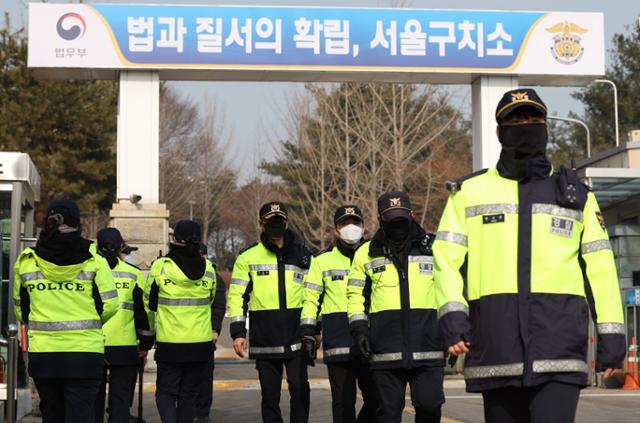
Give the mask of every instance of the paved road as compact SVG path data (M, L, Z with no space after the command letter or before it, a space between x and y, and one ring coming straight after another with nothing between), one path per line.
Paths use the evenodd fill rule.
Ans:
M255 423L260 421L260 394L254 366L248 362L240 364L234 361L227 360L216 366L214 390L214 404L212 412L213 422ZM595 389L588 389L583 392L579 406L577 423L640 423L640 392L631 392ZM444 409L443 423L482 423L482 401L480 396L464 392L463 381L458 379L447 379L445 383L445 391L447 399ZM311 370L310 375L312 390L310 423L325 423L331 421L331 410L329 386L326 377L326 368L322 364ZM144 416L148 423L161 423L154 402L155 373L145 373ZM413 409L408 395L407 402L402 422L413 422ZM284 416L288 415L288 393L284 381L281 406ZM39 418L27 418L23 423L33 423L40 422Z
M225 328L224 335L220 340L219 349L216 354L217 360L214 387L214 403L212 413L213 422L256 423L260 421L260 394L256 371L252 362L237 359L230 347L227 328ZM640 392L588 389L583 392L579 406L577 423L640 423ZM443 423L483 423L482 400L479 395L464 393L464 380L454 377L445 380L445 392L447 401L444 407ZM325 366L320 364L310 369L309 374L312 390L310 423L326 423L331 421L331 409L329 385ZM144 397L144 417L148 423L161 423L154 403L155 381L155 367L151 360L145 374ZM288 416L288 402L289 398L285 382L283 382L281 405L283 415ZM407 403L402 422L414 422L414 412L408 395ZM41 422L39 418L27 418L23 423L34 423ZM136 411L137 404L133 404Z
M251 364L227 363L219 363L216 370L214 390L214 402L212 417L214 422L255 423L260 421L260 399L259 386L255 378L255 370ZM640 392L629 392L595 389L588 389L583 392L579 406L577 423L640 423ZM447 402L444 407L443 423L482 423L482 401L479 395L465 393L462 379L447 379L445 387ZM324 373L327 369L321 365L311 371L310 377L312 387L311 412L310 422L315 423L331 422L331 410L329 386ZM145 384L144 396L145 418L148 423L160 423L153 399L154 383L150 381ZM414 414L409 397L406 406L402 422L412 422ZM288 393L283 381L281 407L285 416L288 412ZM152 379L154 375L148 373L147 378Z

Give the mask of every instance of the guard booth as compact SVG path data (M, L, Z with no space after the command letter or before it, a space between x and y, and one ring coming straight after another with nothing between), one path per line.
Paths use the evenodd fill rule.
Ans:
M34 233L34 217L35 203L40 197L40 175L28 154L15 152L0 152L0 228L1 232L0 245L1 254L0 269L2 276L0 311L0 360L2 364L2 376L0 380L0 405L3 409L0 418L4 417L3 421L12 422L22 417L31 411L32 405L26 369L18 341L22 332L16 322L12 297L13 285L13 266L20 251L35 242Z
M589 184L598 200L611 241L611 245L615 257L622 299L624 303L626 334L628 347L637 346L640 333L640 129L628 133L628 141L617 146L600 152L577 165L578 174Z

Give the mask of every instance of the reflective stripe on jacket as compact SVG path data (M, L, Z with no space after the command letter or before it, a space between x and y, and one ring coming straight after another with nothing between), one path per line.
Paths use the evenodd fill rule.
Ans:
M553 380L586 386L589 366L587 357L589 307L586 298L595 305L590 311L598 326L598 367L619 367L625 353L623 317L614 258L595 197L582 186L571 186L576 201L583 189L585 202L578 206L560 205L558 193L562 181L557 174L523 183L501 177L495 168L464 181L458 192L451 194L442 217L434 245L435 271L441 329L447 346L466 338L472 345L466 357L465 374L468 390L477 391L516 385L531 386Z
M305 335L311 335L315 333L318 322L318 314L320 314L322 323L323 360L328 363L348 361L352 355L353 339L349 332L349 326L347 312L347 285L349 270L351 266L351 259L343 254L338 246L334 247L312 258L310 270L305 280L305 290L301 321L301 328Z
M399 261L380 240L384 235L380 229L372 240L362 245L356 252L348 278L347 294L348 298L348 313L351 331L369 331L374 355L370 366L375 369L392 368L408 368L420 366L444 366L443 345L438 334L437 317L437 308L433 278L433 259L430 249L430 237L414 222L414 227L417 233L413 238L403 263Z
M102 325L114 316L118 309L118 296L109 266L103 257L94 256L82 263L65 266L55 265L37 256L34 250L27 248L19 256L15 265L15 276L13 296L16 314L19 320L28 325L29 353L86 352L103 354L104 350L104 342Z
M227 299L228 315L231 323L230 330L232 338L246 337L247 310L250 318L249 353L250 358L280 358L289 357L300 350L299 324L304 290L304 279L309 269L311 252L290 233L283 249L277 252L269 249L262 241L243 251L236 260L233 271Z
M142 294L145 285L145 281L141 271L123 260L118 259L118 264L112 270L112 274L118 294L119 309L115 316L108 322L104 325L103 329L105 336L105 346L137 346L137 341L135 307L143 304L135 304L138 300L142 301ZM150 313L147 309L147 313L142 313L142 316L137 316L138 319L149 319ZM149 330L148 322L145 328L138 328L141 330Z

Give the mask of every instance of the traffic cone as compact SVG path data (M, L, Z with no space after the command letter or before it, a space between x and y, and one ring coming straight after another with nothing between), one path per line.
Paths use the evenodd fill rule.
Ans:
M627 359L627 370L626 375L625 382L622 388L624 390L640 390L640 378L638 366L638 360L637 351L638 347L636 343L636 338L632 336L631 342L629 346L629 351Z

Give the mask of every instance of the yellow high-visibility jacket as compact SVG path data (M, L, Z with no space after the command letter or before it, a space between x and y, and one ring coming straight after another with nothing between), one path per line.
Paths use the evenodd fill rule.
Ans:
M347 291L350 328L352 335L362 331L369 332L373 355L370 366L374 369L409 368L422 366L439 367L444 366L444 357L443 344L438 333L437 307L433 277L433 259L431 249L432 236L427 235L414 221L409 250L398 256L390 252L384 233L380 229L374 236L371 241L364 243L356 252L349 275Z
M493 168L463 178L455 183L441 220L434 245L435 270L440 326L447 347L464 339L472 344L466 357L465 374L468 391L480 391L506 386L532 386L552 380L585 386L590 365L587 361L589 311L597 324L598 340L598 368L621 366L626 351L622 308L614 258L596 199L571 171L562 170L542 179L520 182L503 177Z
M337 244L313 257L309 271L305 280L305 289L301 319L301 331L303 336L310 336L315 334L320 326L320 316L322 324L323 360L328 363L348 361L359 353L353 349L353 339L349 331L349 325L347 311L347 284L351 261L355 251L349 251Z
M228 315L231 323L230 332L232 338L246 337L247 310L250 317L249 346L249 358L287 358L299 353L301 347L299 327L304 289L304 280L310 264L311 253L292 232L287 231L284 249L278 249L264 240L253 245L241 252L235 262L227 299Z
M13 295L16 315L21 322L27 325L30 375L35 378L58 371L65 377L101 378L104 361L104 338L102 326L118 312L118 295L108 263L100 256L93 254L86 261L76 264L62 266L47 261L38 256L32 248L26 248L19 256L14 267L15 277Z

